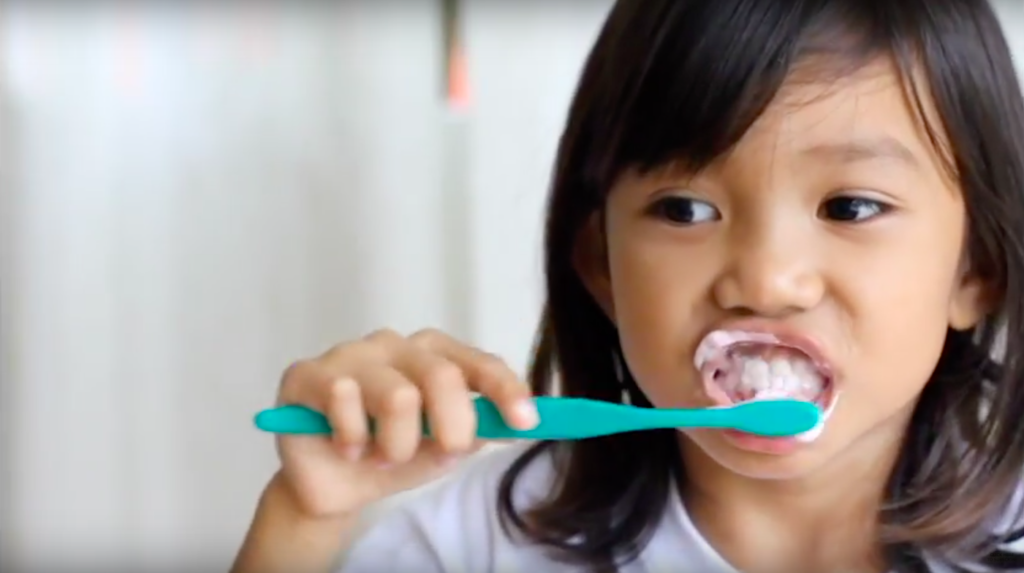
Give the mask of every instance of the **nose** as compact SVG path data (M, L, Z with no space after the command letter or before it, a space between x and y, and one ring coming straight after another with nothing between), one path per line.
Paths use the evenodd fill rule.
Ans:
M825 295L825 282L818 266L813 248L806 240L796 237L791 233L748 234L741 240L734 241L726 256L726 264L714 285L714 297L721 308L740 314L774 317L783 316L808 310L818 305Z

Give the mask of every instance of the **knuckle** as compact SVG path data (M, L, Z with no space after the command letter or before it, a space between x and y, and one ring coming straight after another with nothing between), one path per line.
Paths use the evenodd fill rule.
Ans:
M424 373L421 382L425 387L433 391L441 391L458 389L463 385L464 377L462 370L453 363L445 362L441 362L431 365Z
M410 336L410 341L419 346L426 348L433 347L441 341L447 338L447 335L435 328L425 328L420 330L419 330Z
M294 380L302 378L306 372L310 369L311 361L307 359L303 359L294 362L285 368L282 373L280 379L280 383L282 386L293 382Z
M383 411L392 415L399 415L412 413L420 410L421 406L421 396L417 389L411 386L403 386L392 390L383 397L382 404Z
M497 356L492 354L484 354L478 362L477 367L481 375L489 377L493 377L499 379L505 379L511 377L513 373L504 360Z
M332 381L328 387L328 393L331 403L335 404L347 402L358 398L360 394L360 389L356 381L350 378L343 378Z
M392 330L382 329L371 333L361 338L335 345L323 354L321 358L324 362L336 365L352 363L372 362L378 360L387 353L385 351L401 341L401 336Z
M510 403L515 402L527 397L529 394L528 387L524 384L517 382L512 382L499 385L496 390L496 395L491 398L504 403Z
M375 344L390 345L400 341L404 338L396 331L390 328L383 328L374 331L365 336L363 340Z
M354 348L359 348L361 341L357 340L355 341L347 341L338 343L331 346L321 354L321 360L328 360L349 354Z
M278 405L300 399L304 392L303 389L309 386L310 382L316 380L318 371L312 360L300 360L288 366L282 373L278 384L277 393L277 401Z

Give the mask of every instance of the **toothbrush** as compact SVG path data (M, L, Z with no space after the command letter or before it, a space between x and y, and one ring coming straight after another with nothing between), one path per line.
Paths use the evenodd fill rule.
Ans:
M770 437L793 436L813 429L820 423L821 411L813 403L788 399L751 401L732 406L692 409L653 409L580 398L534 397L541 421L534 429L520 430L507 426L494 403L482 397L474 399L478 420L476 436L490 440L576 440L634 431L675 428L708 428L729 429ZM331 434L331 426L324 415L301 406L283 406L259 412L255 418L255 425L263 431L280 434ZM429 426L424 422L424 433L429 436Z

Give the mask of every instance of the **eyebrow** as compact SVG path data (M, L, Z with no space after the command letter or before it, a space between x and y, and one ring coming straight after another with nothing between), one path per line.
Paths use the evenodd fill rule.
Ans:
M825 159L849 163L877 160L894 160L912 167L919 167L920 163L918 159L905 145L890 137L884 137L875 139L854 140L837 143L820 144L807 148L803 153Z

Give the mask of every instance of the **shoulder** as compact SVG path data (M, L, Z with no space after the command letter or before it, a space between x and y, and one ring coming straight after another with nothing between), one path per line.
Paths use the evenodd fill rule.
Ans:
M1007 508L1002 518L995 528L995 535L1008 540L1001 547L1006 551L1024 556L1024 483L1018 485L1013 495L1007 504Z
M1003 562L997 569L990 565L980 564L975 560L953 564L946 560L937 559L935 555L930 555L928 559L930 566L935 573L951 573L962 571L973 573L994 573L998 571L1022 571L1024 560L1024 484L1018 485L1014 493L1005 503L1005 508L997 518L978 529L983 537L995 538L997 544L993 549L1003 554L997 558L990 554L988 558Z
M341 568L342 573L370 573L384 570L434 572L492 570L505 554L518 554L517 559L530 557L513 550L518 543L507 536L500 524L497 508L499 487L503 476L530 446L515 444L478 455L453 475L439 482L386 501L383 508L356 539ZM513 504L518 508L525 508L537 502L550 491L555 479L554 465L550 454L545 452L532 461L522 472L513 492Z

